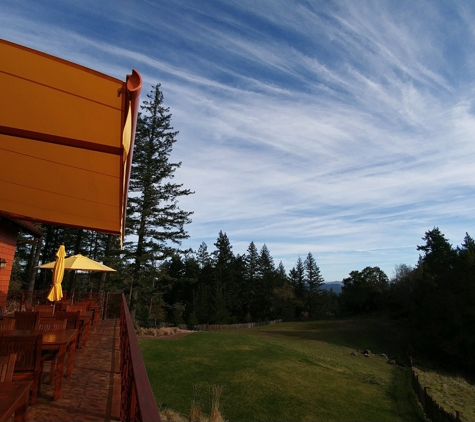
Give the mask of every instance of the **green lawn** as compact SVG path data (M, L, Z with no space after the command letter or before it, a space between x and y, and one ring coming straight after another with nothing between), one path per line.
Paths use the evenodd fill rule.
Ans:
M226 420L233 421L423 421L422 412L411 389L410 374L387 364L384 358L376 356L366 358L362 355L352 356L351 352L359 348L368 348L374 353L398 354L398 338L388 323L365 319L288 323L234 331L200 332L175 340L138 339L157 403L161 409L169 408L186 416L189 412L194 388L206 414L210 412L210 388L214 385L226 385L221 401L221 409Z

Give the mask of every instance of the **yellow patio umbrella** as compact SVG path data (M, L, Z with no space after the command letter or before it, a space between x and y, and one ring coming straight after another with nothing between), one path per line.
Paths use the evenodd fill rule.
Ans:
M115 272L116 270L91 259L82 255L83 254L77 254L64 259L64 270L95 272ZM42 269L54 269L56 265L56 262L51 262L35 267ZM74 298L75 286L76 273L75 271L73 281L73 286L71 296L71 298Z
M64 245L61 245L58 250L56 254L56 260L54 264L53 271L53 275L52 279L53 281L53 285L47 297L48 300L52 302L60 301L63 297L62 286L61 284L63 279L65 266L64 265L65 258L66 254Z
M115 272L116 270L109 267L91 259L82 255L83 254L77 254L64 259L64 270L76 270L96 272ZM54 269L57 262L51 262L39 266L36 268L45 269Z

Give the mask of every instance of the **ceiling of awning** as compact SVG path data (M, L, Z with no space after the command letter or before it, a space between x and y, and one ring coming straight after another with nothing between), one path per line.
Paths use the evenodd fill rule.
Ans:
M0 40L0 84L2 91L0 106L0 211L17 218L107 232L123 236L124 230L128 184L141 86L141 77L135 70L122 81L70 62L5 41Z

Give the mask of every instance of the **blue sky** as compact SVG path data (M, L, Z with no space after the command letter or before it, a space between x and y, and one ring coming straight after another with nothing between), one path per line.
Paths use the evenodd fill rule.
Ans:
M475 3L470 1L295 1L291 0L161 1L25 1L1 0L0 37L61 57L122 79L135 67L144 78L143 98L153 84L161 83L165 101L172 114L172 124L179 133L171 160L183 162L175 179L197 193L180 201L180 208L194 212L192 224L187 227L191 238L182 245L196 249L204 241L212 251L219 231L227 232L235 253L244 253L252 240L259 250L265 242L277 264L281 259L288 271L311 251L326 281L342 280L351 271L377 265L391 277L396 264L416 265L423 234L437 225L453 245L461 244L466 231L475 237Z

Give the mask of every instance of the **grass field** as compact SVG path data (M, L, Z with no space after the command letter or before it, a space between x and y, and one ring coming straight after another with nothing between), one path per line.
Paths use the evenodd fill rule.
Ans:
M358 349L369 349L373 354L385 353L389 356L397 356L402 341L388 322L374 319L350 319L342 320L290 323L234 331L202 332L174 340L138 339L157 403L162 410L168 408L187 416L190 411L190 404L194 395L205 413L210 414L210 389L214 386L225 386L221 399L221 411L227 421L424 421L423 413L411 389L410 374L386 363L386 359L378 356L365 357L358 352L356 357L350 354Z

